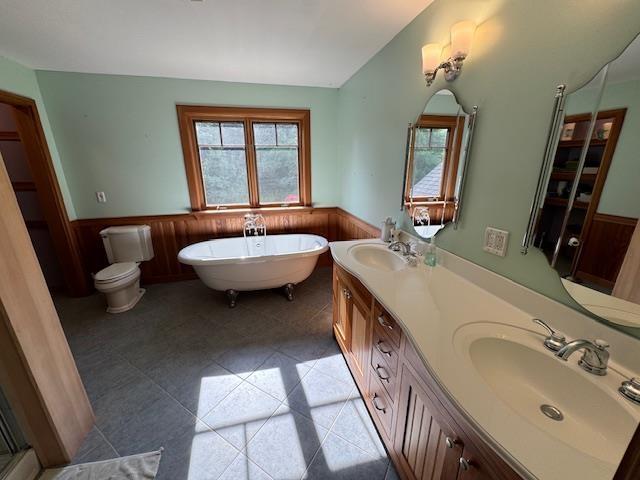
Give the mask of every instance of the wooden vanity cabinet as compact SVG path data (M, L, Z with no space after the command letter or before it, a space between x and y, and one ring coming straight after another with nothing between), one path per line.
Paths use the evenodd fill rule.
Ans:
M472 426L443 392L431 376L411 342L398 323L372 296L357 279L337 265L334 265L334 333L373 420L401 478L405 480L515 480L521 478L487 445L483 442Z
M357 279L345 271L336 269L334 271L334 292L333 327L335 336L355 379L359 386L365 383L370 353L369 349L370 341L370 322L372 303L372 296Z

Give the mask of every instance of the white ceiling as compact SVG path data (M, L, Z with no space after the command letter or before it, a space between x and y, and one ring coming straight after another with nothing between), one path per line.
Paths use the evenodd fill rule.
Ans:
M339 87L433 0L96 0L0 0L0 54L35 69L98 73L138 75L278 84Z

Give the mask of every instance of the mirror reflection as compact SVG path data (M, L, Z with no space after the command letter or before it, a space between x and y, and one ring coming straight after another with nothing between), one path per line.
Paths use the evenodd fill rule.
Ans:
M451 91L444 89L435 93L429 100L421 115L410 128L403 194L403 205L417 234L423 238L431 238L447 224L458 219L464 175L475 117L476 106L469 115L464 111Z
M625 51L620 57L608 65L590 83L567 97L564 118L547 187L546 195L536 229L535 244L544 251L551 264L559 274L568 293L586 309L610 322L640 328L640 229L637 225L640 214L640 135L640 36Z

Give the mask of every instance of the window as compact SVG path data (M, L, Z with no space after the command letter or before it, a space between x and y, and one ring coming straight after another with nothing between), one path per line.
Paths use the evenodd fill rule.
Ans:
M311 204L310 177L310 112L306 110L178 106L178 115L192 208L194 210L267 207Z
M450 200L454 197L459 155L464 119L453 116L429 115L422 115L419 121L414 127L413 138L407 171L405 191L405 201L406 205L425 204Z

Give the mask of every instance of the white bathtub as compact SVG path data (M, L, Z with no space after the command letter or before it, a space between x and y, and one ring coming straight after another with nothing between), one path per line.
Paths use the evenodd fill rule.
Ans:
M320 236L308 234L285 234L283 235L268 235L264 237L240 237L216 239L198 243L183 248L179 253L178 258L181 263L193 266L200 279L210 288L230 292L267 289L294 285L306 279L314 270L319 255L328 250L328 241Z

